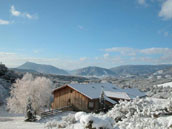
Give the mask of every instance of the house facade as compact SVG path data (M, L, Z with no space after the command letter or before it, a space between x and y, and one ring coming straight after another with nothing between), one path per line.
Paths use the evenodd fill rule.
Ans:
M103 91L105 95L104 96L105 103L108 107L112 107L113 105L117 103L118 100L123 99L130 100L130 98L128 94L123 91L121 91L121 89L112 84L106 83L108 84L101 83L98 83L94 84L70 84L62 86L58 88L53 91L54 99L52 106L53 109L61 109L65 107L69 107L70 110L82 111L89 112L95 112L99 110L101 105L100 102L100 98L102 91ZM144 95L143 93L142 96Z

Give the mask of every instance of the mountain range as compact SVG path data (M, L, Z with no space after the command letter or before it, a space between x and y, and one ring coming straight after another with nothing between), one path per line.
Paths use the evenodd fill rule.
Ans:
M68 75L68 72L62 69L57 68L51 65L39 64L38 64L31 62L27 62L22 65L16 68L17 69L29 72L31 71L31 72L35 71L36 72L48 74L64 75Z
M127 65L115 67L111 68L110 70L117 74L121 76L126 75L131 75L140 76L149 75L154 73L160 70L164 70L165 71L172 68L172 65L168 64L165 64L161 65Z
M87 76L115 76L116 75L112 70L104 68L94 66L90 66L88 67L87 67L71 71L70 73L74 75Z
M36 72L48 74L63 75L69 75L86 76L95 76L97 77L112 76L118 77L123 76L145 76L150 75L160 70L166 71L166 72L170 70L172 71L172 65L167 64L161 65L127 65L119 66L108 69L95 66L91 66L78 69L70 71L64 70L50 65L38 64L31 62L27 62L22 65L16 68L15 70L26 72Z

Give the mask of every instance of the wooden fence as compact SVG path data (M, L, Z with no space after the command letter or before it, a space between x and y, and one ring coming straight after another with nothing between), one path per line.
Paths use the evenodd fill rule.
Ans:
M62 111L67 110L73 107L71 106L67 106L57 109L52 110L43 112L41 114L41 118L43 118L49 116L57 115L59 113L64 112Z

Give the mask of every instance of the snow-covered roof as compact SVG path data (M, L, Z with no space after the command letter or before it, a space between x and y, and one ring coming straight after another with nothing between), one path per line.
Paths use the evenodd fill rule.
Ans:
M126 92L115 92L109 91L105 91L105 95L111 98L116 98L129 100L130 98Z
M74 89L84 95L91 99L95 99L99 98L102 91L103 90L106 96L111 98L125 99L128 100L138 97L142 97L146 96L144 92L140 92L138 89L134 88L123 89L119 88L113 84L107 83L94 83L82 84L76 83L78 84L71 84L65 85L54 90L55 91L62 88L66 86L68 86ZM109 101L110 103L110 100Z
M127 89L122 89L122 91L126 92L130 98L131 99L138 97L143 97L147 95L143 92L142 92L135 88L129 88Z
M142 97L145 96L145 93L141 92L137 89L136 88L122 89L117 87L116 85L108 83L90 83L86 84L68 84L67 87L68 86L74 89L84 95L91 99L95 99L99 98L103 88L103 92L104 91L106 96L111 98L127 99L127 100L135 98L138 96L138 97ZM62 88L66 86L66 84L65 86L63 86L54 90L54 91ZM110 100L109 101L110 103Z
M68 84L68 86L69 86L81 93L86 96L90 98L91 99L95 99L99 98L101 93L102 89L105 91L114 91L120 88L118 88L118 87L112 84L108 83L90 83L88 84Z
M105 91L106 96L113 98L128 99L133 99L137 97L143 97L147 95L143 92L142 92L135 88L129 88L127 89L118 89L114 92L110 91Z

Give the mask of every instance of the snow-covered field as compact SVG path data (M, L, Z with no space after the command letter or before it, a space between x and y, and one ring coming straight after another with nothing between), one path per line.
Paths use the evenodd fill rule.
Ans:
M115 105L113 109L106 113L101 113L97 114L91 113L77 112L67 112L61 113L56 116L40 120L37 122L24 122L24 116L20 115L9 114L9 113L5 111L1 106L0 111L0 129L84 129L87 127L91 127L97 129L98 129L103 126L103 129L171 129L172 123L172 115L160 115L162 114L172 110L172 99L160 99L152 98L138 99L138 98L132 101L121 101L120 104Z
M0 117L0 129L44 129L44 124L41 123L25 122L24 121L25 118L22 116L18 116L14 117L15 116L11 117Z
M44 129L44 124L35 122L36 123L31 122L33 123L29 122L24 122L25 118L23 115L15 114L8 113L5 109L4 105L3 107L2 105L0 108L0 129Z
M172 82L167 82L169 83L165 83L157 85L159 87L172 87Z

